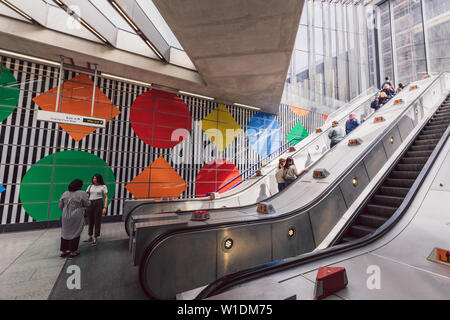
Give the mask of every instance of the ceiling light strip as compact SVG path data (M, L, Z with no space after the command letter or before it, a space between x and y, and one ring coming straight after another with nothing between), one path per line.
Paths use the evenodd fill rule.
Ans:
M151 83L145 82L140 81L114 75L106 73L102 73L102 77L107 78L113 80L121 81L146 87L151 87L152 85Z
M251 109L257 110L261 110L261 108L247 105L238 103L233 103L233 105L246 108Z
M184 91L180 90L177 92L180 94L192 96L208 100L215 100L215 98L210 97L202 95L197 94Z
M0 54L7 56L13 57L19 59L27 60L31 62L40 63L52 66L59 67L61 63L45 59L43 59L31 56L18 53L6 50L0 49Z

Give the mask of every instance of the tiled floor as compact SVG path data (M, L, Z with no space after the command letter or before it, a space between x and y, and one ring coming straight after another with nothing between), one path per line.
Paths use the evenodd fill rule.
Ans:
M44 230L0 234L0 300L29 299L47 299L63 267L66 260L60 257L59 244L60 246L60 229L46 229ZM127 238L122 221L115 223L106 223L102 225L102 234L98 241L111 241ZM81 240L87 239L87 226L81 235ZM80 246L86 246L86 244L80 242Z

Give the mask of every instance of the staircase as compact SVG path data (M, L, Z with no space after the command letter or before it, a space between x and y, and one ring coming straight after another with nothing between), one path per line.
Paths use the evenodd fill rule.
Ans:
M450 94L422 130L408 150L398 162L382 184L360 212L357 217L335 244L351 242L373 233L387 221L394 213L401 204L438 142L450 123Z

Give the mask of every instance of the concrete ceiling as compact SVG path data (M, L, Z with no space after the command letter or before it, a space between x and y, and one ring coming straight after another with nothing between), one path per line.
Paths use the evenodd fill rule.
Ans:
M264 112L277 113L281 99L295 41L304 0L155 0L153 1L194 64L198 71L188 69L109 46L10 18L0 15L0 48L58 62L60 54L72 59L76 65L85 67L89 64L97 63L101 71L119 76L213 97L221 103L239 103L260 107Z
M276 113L281 99L295 41L304 0L193 0L153 0L154 3L194 64L213 95L222 100L257 106L268 112Z

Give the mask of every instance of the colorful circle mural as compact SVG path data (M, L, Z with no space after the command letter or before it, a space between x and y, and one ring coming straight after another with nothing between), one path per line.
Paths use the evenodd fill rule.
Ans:
M9 115L13 113L18 104L19 98L19 86L16 79L11 71L3 66L2 67L0 82L0 123L10 116Z
M81 151L64 151L49 155L35 163L27 172L22 180L20 188L20 200L26 212L33 218L38 221L57 220L61 218L61 211L58 206L58 202L61 196L67 189L69 183L75 179L81 179L84 183L83 190L86 190L90 183L93 175L97 173L102 174L108 189L108 202L112 199L115 193L115 177L113 172L103 160L92 154ZM48 200L51 200L50 213Z
M222 159L216 159L205 164L197 176L195 184L196 197L202 197L211 192L213 192L234 178L240 175L238 168L232 163L226 160ZM239 177L231 183L219 191L220 194L230 189L236 183L243 179Z
M248 124L247 134L250 144L255 151L262 156L267 156L281 147L282 137L281 129L279 124L274 115L267 114L261 113L256 113L250 120Z
M188 107L181 98L174 94L152 89L140 95L132 104L130 114L130 119L131 125L135 133L142 141L151 146L165 149L174 147L187 138L186 133L191 131L191 116Z

